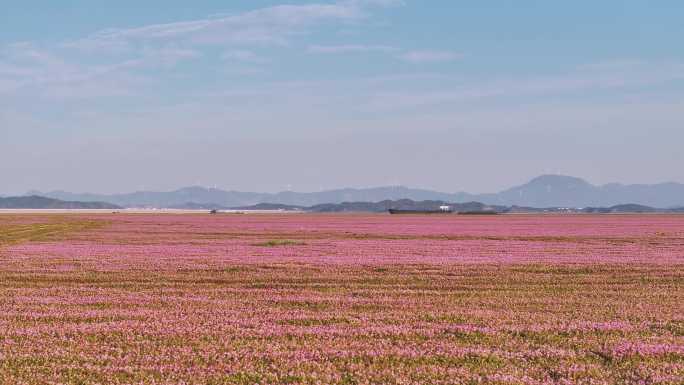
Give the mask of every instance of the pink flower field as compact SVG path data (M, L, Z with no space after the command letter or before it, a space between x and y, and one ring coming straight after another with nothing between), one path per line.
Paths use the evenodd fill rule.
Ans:
M684 215L503 215L499 216L279 215L36 214L32 215L0 215L0 384L630 384L684 384Z

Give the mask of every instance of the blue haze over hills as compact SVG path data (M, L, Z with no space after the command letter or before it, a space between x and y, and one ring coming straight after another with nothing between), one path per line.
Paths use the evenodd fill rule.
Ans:
M615 183L597 186L575 177L556 175L542 175L522 185L513 187L497 193L473 194L465 192L449 193L398 186L379 187L358 189L352 188L339 189L319 192L299 192L287 191L276 193L266 193L231 191L201 187L189 187L167 192L142 191L130 193L108 195L104 194L74 193L62 191L43 192L31 191L28 195L39 195L67 201L106 202L125 207L174 207L190 203L199 204L213 204L228 207L246 206L261 203L272 203L302 206L309 206L326 203L357 202L376 202L388 199L435 200L450 202L466 202L475 201L493 205L539 207L605 207L629 203L661 208L684 207L684 184L671 182L649 185L643 184L627 185Z

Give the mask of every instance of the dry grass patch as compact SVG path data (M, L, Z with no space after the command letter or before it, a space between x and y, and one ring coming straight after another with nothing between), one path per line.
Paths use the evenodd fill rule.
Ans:
M106 224L104 221L86 220L64 220L44 223L16 224L0 223L0 246L3 246L28 242L45 241L53 241L64 240L70 234L101 228Z

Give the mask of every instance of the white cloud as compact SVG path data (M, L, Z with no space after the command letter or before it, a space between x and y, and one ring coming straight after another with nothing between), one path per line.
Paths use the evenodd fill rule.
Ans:
M449 51L410 51L400 55L399 57L404 60L408 62L417 64L424 63L451 62L462 58L463 55L455 52Z
M398 49L394 47L383 45L313 45L308 47L308 52L312 53L329 54L358 53L379 52L384 53L397 51Z

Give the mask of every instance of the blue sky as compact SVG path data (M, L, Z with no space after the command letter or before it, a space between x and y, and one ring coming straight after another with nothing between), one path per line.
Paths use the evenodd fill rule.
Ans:
M275 191L287 189L310 191L340 187L398 184L450 191L493 191L523 182L541 173L561 173L584 177L593 183L683 181L681 145L684 141L684 4L679 1L572 1L415 1L411 0L267 1L6 1L0 19L0 172L4 176L0 194L22 193L30 189L114 192L144 189L166 190L196 184L241 190Z

